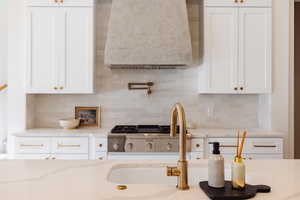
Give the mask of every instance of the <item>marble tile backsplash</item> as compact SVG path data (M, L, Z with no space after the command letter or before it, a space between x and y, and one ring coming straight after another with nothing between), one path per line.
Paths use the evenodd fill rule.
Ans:
M235 128L239 127L244 128L258 128L258 95L200 95L197 93L198 85L198 68L201 67L202 48L203 44L202 27L203 22L202 11L202 3L197 0L188 0L188 9L191 34L192 38L193 56L194 64L184 69L155 70L137 69L139 70L127 69L116 69L112 70L108 67L104 65L104 52L108 22L110 14L111 4L111 0L102 0L97 2L96 17L96 41L97 45L95 82L96 94L88 95L35 95L34 102L34 127L38 128L49 127L58 127L58 120L62 118L74 117L74 106L101 106L101 126L110 128L116 124L168 124L171 106L177 102L181 102L185 107L189 127L202 128ZM152 80L155 84L151 95L147 96L145 91L128 91L127 86L128 82L143 82Z

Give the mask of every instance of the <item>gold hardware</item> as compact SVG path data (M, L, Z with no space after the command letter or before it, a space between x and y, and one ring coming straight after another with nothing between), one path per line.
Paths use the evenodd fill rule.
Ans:
M60 87L60 90L63 90L64 88L65 87Z
M235 3L238 3L238 0L234 0Z
M167 175L170 176L178 176L178 180L177 187L180 190L187 190L189 189L188 180L188 164L186 160L186 146L187 140L186 136L187 134L185 112L183 106L178 103L172 108L171 113L171 125L170 136L176 136L177 125L177 121L179 121L180 130L179 141L179 160L177 166L178 167L167 167Z
M127 186L125 185L118 185L117 188L119 190L126 190L127 188Z
M101 144L99 144L100 149L103 145Z
M236 87L233 89L236 91L239 89Z
M57 90L59 88L55 87L54 86L54 90Z
M275 148L278 146L274 145L253 145L254 147L261 148Z
M97 159L102 160L103 160L103 157L100 157Z
M50 158L50 156L49 156L45 158L45 160L49 160Z
M199 148L200 146L200 144L196 144L196 147Z
M220 147L229 148L236 148L238 146L236 145L220 145Z
M55 160L57 158L53 157L52 156L52 160Z
M57 145L59 148L70 147L75 147L73 148L78 147L82 146L80 145L69 145L59 144Z
M45 146L42 144L38 144L36 145L32 144L26 145L28 144L20 144L20 147L41 147Z
M202 159L198 157L196 159L198 160Z
M57 2L58 4L58 0L54 0L56 4Z
M60 0L60 3L64 3L64 0Z
M243 87L239 87L241 88L239 89L243 91L245 89Z
M1 91L7 88L9 86L6 84L2 85L4 86L0 86L0 91Z
M244 0L240 0L240 3L244 3Z

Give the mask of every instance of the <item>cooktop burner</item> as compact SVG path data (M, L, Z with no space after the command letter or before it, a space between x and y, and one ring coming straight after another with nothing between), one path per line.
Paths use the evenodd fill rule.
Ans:
M144 133L151 134L169 134L170 132L170 126L166 125L161 125L163 126L157 125L116 125L111 131L112 134L146 134ZM179 126L177 126L177 133L179 133Z

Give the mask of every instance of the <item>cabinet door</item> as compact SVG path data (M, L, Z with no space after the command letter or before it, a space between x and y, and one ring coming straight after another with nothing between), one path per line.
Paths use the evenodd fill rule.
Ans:
M65 51L60 53L62 53L62 58L64 61L60 67L59 80L59 87L61 93L93 93L93 75L94 57L93 53L94 47L93 8L85 7L72 7L64 9L64 34L61 36L65 38L63 42Z
M204 27L205 31L204 42L205 40L204 49L204 65L200 67L200 93L238 93L235 89L237 86L237 78L238 74L237 70L238 54L237 56L238 40L238 8L224 7L205 7L205 23Z
M36 7L29 9L28 24L28 47L27 88L28 93L52 93L56 91L55 89L58 83L58 77L57 66L59 62L56 56L56 49L60 48L57 40L60 36L58 31L61 18L61 13L62 14L58 8Z
M271 92L271 81L272 73L271 69L272 65L272 37L271 12L271 8L240 8L239 11L239 56L239 87L242 93L267 93Z

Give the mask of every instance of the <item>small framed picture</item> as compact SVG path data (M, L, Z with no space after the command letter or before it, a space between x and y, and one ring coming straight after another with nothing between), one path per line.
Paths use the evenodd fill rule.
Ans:
M100 127L100 107L82 107L76 106L75 109L75 117L76 119L80 119L80 127Z

